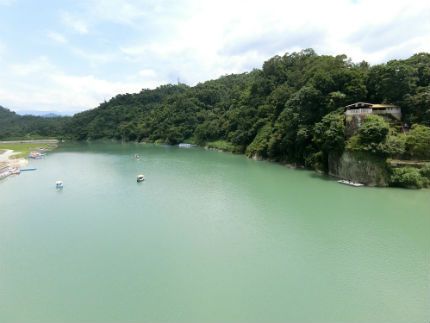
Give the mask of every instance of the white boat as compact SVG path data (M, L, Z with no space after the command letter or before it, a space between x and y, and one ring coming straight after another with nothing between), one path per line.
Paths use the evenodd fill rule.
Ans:
M181 148L190 148L194 147L194 145L186 143L180 143L178 146Z
M137 182L141 182L144 181L144 175L143 174L139 174L137 177Z
M39 152L33 151L32 151L29 155L28 157L34 159L40 159L45 155L40 153Z
M352 186L356 187L360 187L365 185L364 184L356 182L355 182L348 180L339 180L336 182L343 184Z
M61 181L56 181L56 189L62 189L63 187L63 182Z

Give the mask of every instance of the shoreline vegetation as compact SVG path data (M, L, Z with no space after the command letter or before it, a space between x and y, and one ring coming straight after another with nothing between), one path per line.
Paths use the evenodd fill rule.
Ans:
M21 168L28 165L28 157L31 152L35 151L39 152L43 151L44 152L51 151L57 147L59 142L57 139L53 139L24 140L0 141L0 180L14 174L19 174Z
M173 145L190 143L211 149L243 154L250 158L311 169L333 176L372 186L392 186L419 188L430 187L430 142L430 53L418 53L406 59L395 59L374 66L364 61L355 63L345 55L318 55L312 48L273 57L266 61L261 68L244 73L227 75L191 86L182 83L162 85L155 89L143 89L138 93L119 94L95 108L78 113L71 117L58 118L22 117L0 106L0 139L5 138L49 136L79 141L109 139L127 142L149 142ZM346 107L364 104L398 109L400 118L396 119L382 117L377 114L355 117L348 121ZM393 165L389 160L401 161Z

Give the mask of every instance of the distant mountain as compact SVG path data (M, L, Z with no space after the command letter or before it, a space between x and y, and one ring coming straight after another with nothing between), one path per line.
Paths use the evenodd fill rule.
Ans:
M24 115L20 115L1 106L0 107L0 140L5 139L18 139L25 138L29 139L41 137L53 137L60 136L64 133L66 124L71 117L54 116L49 112L44 116Z
M61 111L52 111L30 110L22 110L16 112L18 115L25 116L25 115L45 117L49 118L56 117L67 116L71 116L75 113L68 111L65 112Z

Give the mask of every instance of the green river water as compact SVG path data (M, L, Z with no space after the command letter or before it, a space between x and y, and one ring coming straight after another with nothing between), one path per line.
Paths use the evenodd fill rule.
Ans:
M38 170L0 181L0 323L29 322L285 322L321 322L430 323L430 191L347 187L310 171L294 170L274 163L253 161L240 156L194 148L188 149L138 144L67 144L50 153L45 159L30 162ZM64 189L56 192L55 183L59 179L64 180ZM146 182L136 184L136 176L145 173ZM134 154L142 155L140 161L133 158Z

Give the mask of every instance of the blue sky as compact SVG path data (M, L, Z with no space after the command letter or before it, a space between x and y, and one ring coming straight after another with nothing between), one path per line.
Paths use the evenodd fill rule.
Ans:
M219 0L215 1L193 0L172 1L168 0L112 0L60 1L0 0L0 104L14 111L33 110L60 111L70 113L96 107L100 102L120 93L138 92L143 88L153 88L161 84L183 82L191 85L226 74L242 72L261 67L263 61L275 55L311 47L321 54L346 54L356 61L366 60L372 63L379 63L394 58L405 58L417 52L430 51L430 1L410 0L361 0L291 1L271 0L257 1Z

